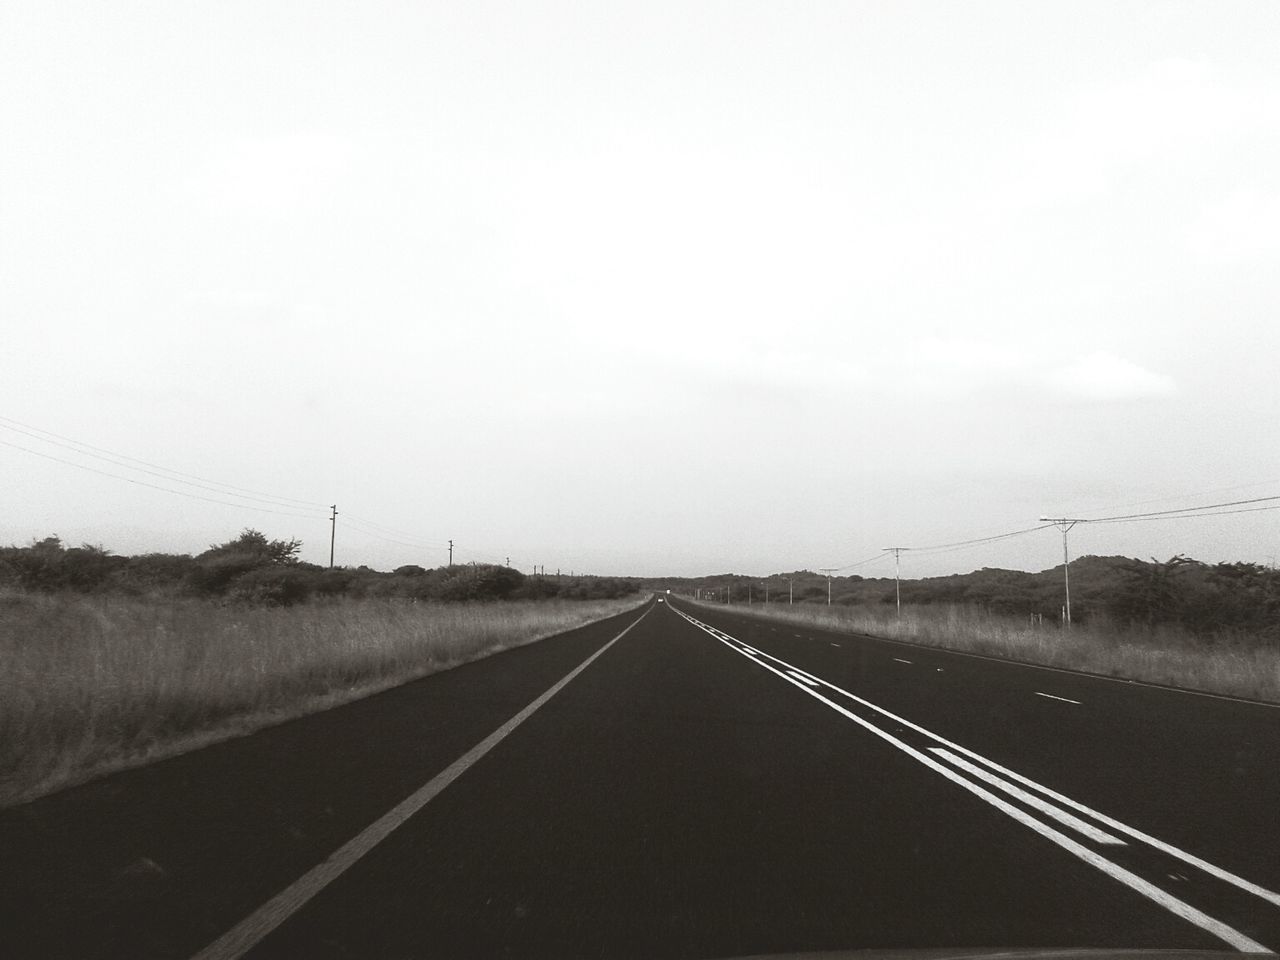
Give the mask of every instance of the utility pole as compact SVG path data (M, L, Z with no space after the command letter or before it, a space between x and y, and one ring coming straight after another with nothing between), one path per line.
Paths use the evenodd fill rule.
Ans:
M901 619L900 578L900 551L910 548L894 547L883 548L885 552L892 552L895 558L895 593L897 605L897 619Z
M788 577L788 606L793 605L793 591L794 577Z
M767 607L769 600L769 582L770 581L766 580L764 585L765 589L765 595L764 602Z
M334 553L336 537L336 517L338 513L335 505L331 505L331 546L329 562L329 569L332 570L334 565Z
M1072 622L1069 577L1069 564L1068 533L1077 523L1089 521L1078 518L1048 518L1042 517L1040 522L1053 523L1062 530L1064 559L1064 572L1065 604L1063 608L1063 622L1066 627L1070 627Z
M448 550L449 556L448 565L450 569L453 564L453 541L451 538L448 542Z
M821 572L825 573L827 577L828 591L828 598L827 605L830 606L832 602L832 582L831 575L836 568L820 568Z
M752 584L749 580L748 585L748 606L752 605Z

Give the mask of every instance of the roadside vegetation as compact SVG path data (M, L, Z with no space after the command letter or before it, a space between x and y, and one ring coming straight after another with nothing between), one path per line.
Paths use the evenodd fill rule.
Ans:
M601 578L534 579L505 568L410 569L387 575L367 570L322 571L295 562L296 542L269 541L255 530L196 557L115 557L95 547L65 549L54 537L28 547L0 549L0 793L0 806L12 805L114 770L142 764L355 699L508 648L532 642L639 605L642 599L631 583Z
M1170 561L1145 563L1117 558L1087 558L1072 565L1074 623L1068 628L1035 608L1048 605L1034 593L1046 576L1012 571L981 571L971 575L902 582L902 617L897 615L893 580L862 581L857 588L833 592L833 604L826 604L825 580L820 594L809 584L803 598L788 606L785 590L766 607L757 594L750 606L739 601L728 608L735 612L1109 676L1280 703L1280 574L1254 564L1205 565L1177 556ZM995 602L981 593L992 584L1000 584L1007 599ZM1080 603L1077 608L1077 564L1082 567Z
M246 529L235 539L211 546L197 555L156 553L122 557L94 544L67 547L54 535L25 546L0 547L0 585L29 591L150 598L195 598L287 607L316 599L351 598L398 598L422 601L448 601L528 599L612 599L637 591L635 581L608 577L528 576L511 567L487 564L467 564L429 569L412 563L386 573L365 566L328 569L298 560L300 540L270 540L258 530Z

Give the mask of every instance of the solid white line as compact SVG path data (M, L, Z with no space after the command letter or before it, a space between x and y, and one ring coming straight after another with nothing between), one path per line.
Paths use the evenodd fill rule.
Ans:
M995 656L948 648L934 647L928 644L842 630L832 627L822 627L823 632L841 634L853 639L865 639L904 646L915 649L924 649L953 656L975 659L1022 668L1047 671L1095 680L1138 686L1173 693L1219 700L1272 709L1280 709L1280 702L1262 701L1122 677L1116 677ZM766 616L759 614L748 614L748 616Z
M1200 869L1223 881L1280 907L1280 894L1245 879L1196 856L1106 815L1028 778L905 718L822 679L825 686L874 711L972 759L979 761L1004 776L1037 790L1049 798L1086 814L1113 829ZM792 665L765 652L763 656L787 667Z
M1035 694L1042 697L1080 705L1081 701L1071 699L1036 691Z
M799 680L812 687L819 687L819 682L795 670L787 671L789 675Z
M192 960L236 960L253 947L453 782L640 622L654 607L649 607L639 617L540 696L443 771L332 854L196 955Z
M897 662L908 664L912 664L912 661L899 658L892 658Z
M1269 949L1245 935L1171 895L1122 867L1109 861L1057 830L1032 817L930 757L831 700L816 690L803 686L782 671L758 659L757 663L925 765L941 774L1091 865L1185 920L1201 928L1243 952L1272 953ZM1097 818L1103 822L1135 837L1138 832L1050 791L970 751L823 680L825 686L842 693L851 699L1009 775ZM1254 892L1271 893L1217 868L1208 871ZM1156 840L1158 848L1192 862L1198 860ZM785 661L766 653L766 657L789 668ZM1138 838L1150 843L1154 839L1142 834ZM1212 866L1200 860L1196 865ZM738 649L731 644L725 643L731 649Z
M930 752L947 760L961 769L981 779L1053 818L1059 822L1098 843L1109 845L1125 845L1125 841L1119 839L1101 830L1065 811L995 775L941 747L932 747Z

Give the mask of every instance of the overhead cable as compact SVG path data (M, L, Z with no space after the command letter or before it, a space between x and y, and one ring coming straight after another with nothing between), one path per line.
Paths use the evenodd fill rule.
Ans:
M1269 502L1280 501L1280 495L1234 501L1152 512L1097 518L1082 518L1077 522L1092 523L1102 523L1165 517L1173 517L1199 511Z
M158 485L134 478L124 476L31 449L0 439L0 444L49 460L71 466L86 471L172 494L211 503L308 520L327 520L328 518L310 514L297 513L217 499Z
M302 507L325 507L322 503L264 493L179 471L67 437L5 417L0 415L0 427L75 453L158 478L171 483L177 483L220 494L295 509Z

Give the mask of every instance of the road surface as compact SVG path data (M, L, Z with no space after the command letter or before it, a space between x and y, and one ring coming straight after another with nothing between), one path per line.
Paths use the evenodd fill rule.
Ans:
M354 704L76 789L0 814L0 956L173 958L530 957L725 957L844 948L1013 947L1140 947L1255 951L1280 945L1280 709L803 628L679 601L662 603L433 676Z

